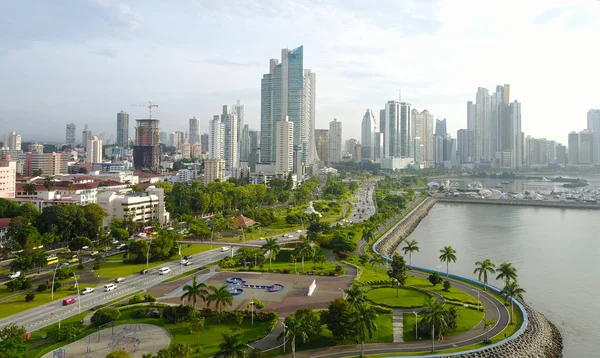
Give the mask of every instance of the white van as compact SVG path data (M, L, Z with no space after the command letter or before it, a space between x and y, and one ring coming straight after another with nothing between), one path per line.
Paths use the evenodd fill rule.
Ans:
M109 284L105 285L104 286L104 291L107 292L111 291L117 288L117 285L116 285L112 283Z
M164 275L170 273L170 268L168 267L164 267L159 269L159 273L160 275Z

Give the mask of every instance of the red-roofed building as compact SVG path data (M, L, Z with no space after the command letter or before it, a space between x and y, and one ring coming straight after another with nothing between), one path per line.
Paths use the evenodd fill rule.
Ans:
M27 183L17 183L15 200L21 203L29 202L34 204L39 211L48 206L62 204L69 204L86 205L97 202L97 194L100 181L89 177L85 177L70 181L59 181L55 180L53 188L47 189L44 185L44 179L36 178ZM36 188L31 187L31 183Z
M11 221L11 219L9 218L0 218L0 247L2 247L4 242L4 238L9 225Z

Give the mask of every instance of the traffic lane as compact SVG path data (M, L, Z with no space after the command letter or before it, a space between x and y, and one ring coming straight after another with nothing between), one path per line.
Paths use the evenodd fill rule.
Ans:
M0 325L12 323L17 323L24 326L29 330L34 330L42 328L53 323L49 321L58 314L63 319L70 317L78 313L80 304L82 312L95 306L107 303L118 298L131 293L135 290L147 289L167 279L169 275L158 275L158 268L154 268L149 273L144 275L136 274L128 276L115 290L107 292L103 292L103 287L98 287L96 291L87 295L79 295L80 302L67 306L62 305L63 299L71 297L77 299L77 293L66 297L15 315L10 316L0 320ZM163 266L168 266L172 268L172 273L179 273L183 271L188 271L200 266L219 260L227 256L228 252L213 251L211 250L197 255L192 259L193 265L184 267L180 266L180 260L173 261Z

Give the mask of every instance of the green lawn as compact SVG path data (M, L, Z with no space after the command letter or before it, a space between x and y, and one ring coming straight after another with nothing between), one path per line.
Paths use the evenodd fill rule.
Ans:
M383 287L381 288L377 288L370 290L365 294L367 298L377 304L380 304L388 307L401 308L415 308L424 306L424 301L428 296L420 291L412 289L401 289L397 290L396 288L388 287Z
M22 294L4 301L0 302L0 319L14 314L23 311L51 302L51 291L47 290L44 292L37 292L34 286L33 291L35 295L34 301L25 302L25 291L21 291ZM63 286L54 293L54 301L57 307L61 307L62 303L62 298L72 295L77 296L77 289L71 289L74 282L73 280L66 280L61 282Z
M463 307L457 307L458 312L457 327L454 331L448 332L445 336L454 336L469 331L478 324L480 323L484 316L484 312L479 312L475 310ZM408 342L411 341L415 341L415 315L412 313L405 313L403 316L403 331L404 341ZM423 318L423 314L419 312L419 320Z
M443 285L439 284L434 286L425 278L417 277L413 276L409 276L406 282L406 286L409 286L423 289L434 292L442 296L447 299L454 300L458 300L462 302L467 303L477 304L477 299L470 295L454 287L450 288L449 292L443 291Z

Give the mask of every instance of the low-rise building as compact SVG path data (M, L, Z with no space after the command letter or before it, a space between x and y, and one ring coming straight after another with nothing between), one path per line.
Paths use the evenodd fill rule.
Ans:
M208 159L204 161L204 166L203 185L206 185L217 180L224 181L226 177L225 172L225 160L220 158L213 159Z
M109 191L101 192L98 196L98 203L108 214L102 222L105 227L109 226L113 218L117 218L123 220L128 217L132 218L134 222L141 222L146 223L152 220L156 220L162 225L167 224L170 220L170 216L166 209L164 198L164 190L161 188L157 188L150 186L142 193L135 193L131 191Z
M11 160L10 155L3 155L0 161L0 198L15 198L16 180L16 171L17 165L16 161Z

